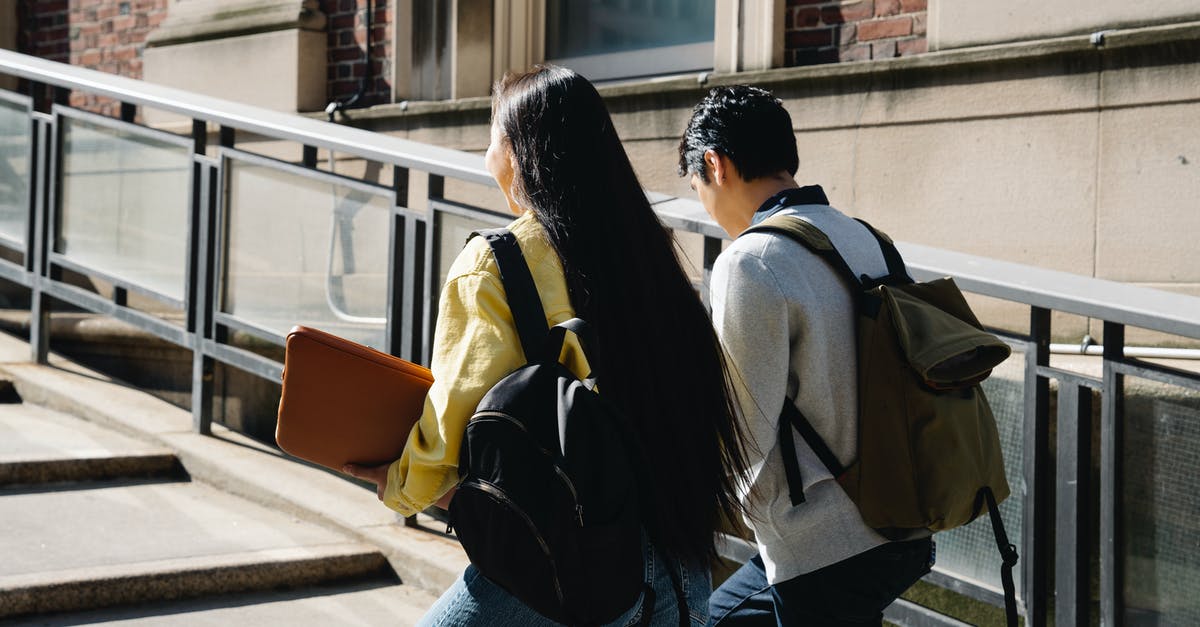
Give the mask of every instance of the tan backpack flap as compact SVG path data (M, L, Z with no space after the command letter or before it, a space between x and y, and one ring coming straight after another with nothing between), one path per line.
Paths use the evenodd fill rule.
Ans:
M340 471L346 463L377 464L399 459L413 426L422 413L426 395L433 379L429 370L421 366L319 330L297 326L287 335L282 395L280 401L276 437L277 444L288 454Z
M944 278L925 283L881 288L881 296L890 314L902 352L909 363L929 386L938 389L954 389L969 386L986 378L993 368L1011 356L1011 348L996 336L982 330L952 279Z

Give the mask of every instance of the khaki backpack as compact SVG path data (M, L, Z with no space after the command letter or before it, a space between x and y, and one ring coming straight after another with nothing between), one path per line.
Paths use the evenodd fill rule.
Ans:
M888 274L881 278L856 275L823 232L802 217L776 214L745 232L776 232L794 239L829 263L843 278L855 295L857 348L858 446L856 457L844 467L792 401L785 399L779 433L792 504L805 501L791 428L797 430L857 506L866 524L893 538L913 529L948 530L970 522L987 509L1004 563L1002 574L1010 625L1015 625L1016 612L1011 570L1017 559L1016 549L1008 541L996 505L1010 494L994 415L979 384L1012 352L998 337L984 331L951 277L918 283L910 279L898 251L887 236L860 220L877 238L887 262Z

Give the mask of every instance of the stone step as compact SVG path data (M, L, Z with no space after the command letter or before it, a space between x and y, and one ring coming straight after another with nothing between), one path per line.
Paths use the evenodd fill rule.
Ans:
M10 402L0 404L0 487L58 482L75 482L95 480L165 478L179 479L187 477L171 449L140 442L75 417L34 405ZM7 382L0 380L0 393L5 389Z
M205 597L230 593L302 587L326 582L369 579L395 581L384 556L372 547L355 543L281 548L231 554L196 556L0 576L0 618L118 606L129 606L146 602Z
M435 600L431 594L413 586L371 582L309 587L283 591L273 591L170 602L160 602L85 612L32 617L16 620L15 625L46 627L97 624L102 623L107 626L224 627L231 625L333 625L355 627L415 625Z
M344 535L238 498L203 484L190 482L150 483L112 482L0 489L0 599L0 616L77 610L138 602L298 586L355 577L396 577L377 548L348 541Z

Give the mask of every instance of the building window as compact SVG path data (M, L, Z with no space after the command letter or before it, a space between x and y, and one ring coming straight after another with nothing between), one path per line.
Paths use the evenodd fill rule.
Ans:
M715 0L546 0L545 56L548 62L568 67L593 80L607 80L707 70L713 69L714 48Z

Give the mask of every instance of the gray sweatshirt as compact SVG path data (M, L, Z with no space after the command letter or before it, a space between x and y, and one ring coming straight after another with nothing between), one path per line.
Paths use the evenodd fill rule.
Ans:
M859 511L798 433L794 437L807 502L791 506L777 430L784 399L791 398L844 465L855 458L857 411L854 311L849 291L830 266L800 244L781 235L754 232L738 238L717 258L712 277L711 299L716 330L732 361L735 379L740 378L739 402L750 439L750 471L742 482L742 498L749 511L747 524L753 529L769 582L777 584L859 554L888 541L863 523ZM771 201L753 217L755 224L780 211L803 217L826 233L857 274L886 275L886 263L873 235L862 225L828 205L809 204L784 208L788 197L782 194ZM790 197L807 198L803 192Z

